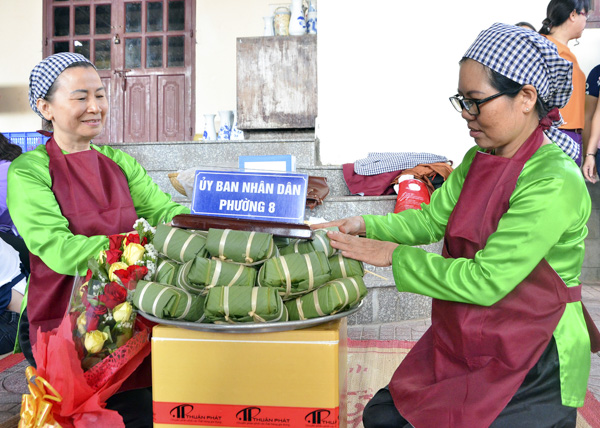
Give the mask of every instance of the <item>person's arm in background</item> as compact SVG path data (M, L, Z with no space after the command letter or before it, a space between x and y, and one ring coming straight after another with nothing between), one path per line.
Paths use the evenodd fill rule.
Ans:
M593 156L597 151L598 143L600 143L600 109L598 109L598 100L600 89L600 64L592 69L587 78L586 83L585 112L585 124L583 132L583 156L582 171L586 179L593 183L597 182L596 165L595 156Z
M592 120L598 101L598 97L586 93L585 100L585 125L582 136L583 140L583 154L588 153L588 145L591 132L591 126Z
M6 200L7 188L7 180L8 168L11 162L0 160L0 231L3 231L2 222L4 217L8 216L8 209Z

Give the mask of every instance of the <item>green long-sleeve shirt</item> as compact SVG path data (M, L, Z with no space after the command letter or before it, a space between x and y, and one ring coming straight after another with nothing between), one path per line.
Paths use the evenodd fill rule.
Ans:
M420 210L410 210L385 216L364 216L368 238L396 242L401 244L393 253L393 274L398 290L416 293L444 300L488 306L502 299L512 290L545 258L568 286L578 286L585 251L584 240L587 234L586 224L591 211L591 202L585 183L577 166L554 144L542 146L524 166L510 199L508 211L502 216L497 229L489 238L484 248L476 253L474 259L458 258L446 258L412 246L437 242L443 238L448 219L458 199L467 173L478 148L472 148L441 188L432 193L431 202ZM590 368L590 343L580 302L569 303L554 333L560 360L561 393L564 405L578 407L583 405Z
M39 146L36 150L24 153L12 162L8 174L8 185L7 200L9 211L18 230L31 253L40 257L48 267L61 274L75 276L78 272L81 276L87 271L87 259L97 256L102 249L108 249L109 245L108 237L101 235L92 236L74 235L68 228L68 220L63 216L51 188L51 178L49 172L49 157L45 146ZM170 221L176 214L189 213L189 209L172 201L171 196L161 191L139 163L132 156L109 146L91 146L96 150L113 160L121 169L125 175L138 218L145 218L152 225Z

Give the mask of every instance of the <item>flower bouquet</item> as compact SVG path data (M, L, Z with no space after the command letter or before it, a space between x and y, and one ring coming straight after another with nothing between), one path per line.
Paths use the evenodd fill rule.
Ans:
M133 337L136 317L132 302L137 282L141 279L149 280L153 276L156 269L157 254L151 242L155 231L144 219L138 219L134 225L138 233L109 236L110 248L101 252L97 258L88 260L88 271L84 280L76 280L72 294L69 315L74 326L73 338L82 366L88 377L93 376L89 371L99 363L116 352L120 354L127 350L118 350ZM106 374L106 367L92 371L97 375Z
M57 422L64 427L94 427L103 426L124 427L121 416L117 412L103 408L106 400L115 393L150 353L150 329L138 319L131 303L138 279L151 278L156 268L157 253L151 243L154 231L144 219L138 219L134 225L135 233L109 236L110 248L88 261L88 271L85 278L76 277L69 307L59 327L51 332L38 332L38 339L34 349L38 373L61 394L63 400L53 405L52 412Z

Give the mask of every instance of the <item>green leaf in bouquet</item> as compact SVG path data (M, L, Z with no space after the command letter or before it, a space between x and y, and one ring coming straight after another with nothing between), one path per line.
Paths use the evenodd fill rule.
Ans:
M284 301L299 295L305 294L310 291L323 285L331 279L331 270L328 259L325 253L318 251L305 254L294 253L272 258L266 261L262 266L258 275L258 285L264 287L271 287L276 289L282 297Z
M107 334L107 339L106 337L105 345L108 343L112 343L114 342L111 328L109 325L106 325L100 330Z
M92 272L92 277L104 281L108 281L108 267L107 263L99 263L96 258L89 258L88 261L88 267Z
M252 231L243 231L227 229L219 229L209 228L206 246L211 257L226 261L232 261L249 265L259 263L271 257L277 255L277 248L274 243L272 234Z
M280 296L278 294L275 289L259 287L243 287L234 286L230 287L215 287L210 290L206 298L205 307L205 316L208 321L213 322L239 323L248 322L272 322L287 321L287 311Z
M156 231L156 229L151 226L144 218L138 218L132 227L137 231L140 238L140 242L142 242L144 237L147 238L147 242L152 242Z
M171 259L182 263L193 259L197 256L205 257L207 255L206 246L206 238L190 231L169 226L162 224L157 227L153 242L155 249L160 253Z
M87 295L86 297L88 302L94 307L100 305L99 296L103 293L104 287L104 283L99 280L95 279L88 280L87 291Z
M329 258L331 269L331 275L332 279L360 276L360 277L364 277L364 266L362 262L357 260L344 257L340 252L330 257Z
M290 320L302 320L316 318L341 312L348 310L359 304L362 299L367 295L367 289L361 276L338 279L329 282L316 290L301 297L285 302L287 308L289 313Z

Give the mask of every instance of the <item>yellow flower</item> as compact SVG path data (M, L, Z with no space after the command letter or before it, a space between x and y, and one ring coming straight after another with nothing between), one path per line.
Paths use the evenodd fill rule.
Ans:
M100 252L98 258L98 263L101 264L105 263L106 259L106 254L105 250L100 250Z
M115 262L110 266L108 274L109 274L109 279L112 283L112 281L116 281L119 279L118 278L114 273L115 270L125 269L126 270L128 266L126 263L120 262Z
M116 322L125 322L129 320L131 316L132 312L132 305L128 302L123 302L115 307L113 310L113 317Z
M89 353L97 353L101 351L103 346L105 342L108 338L108 334L104 332L97 330L93 330L95 331L85 333L84 345L86 349Z
M86 319L86 313L84 312L79 315L76 321L77 328L79 333L82 335L86 333L87 320Z
M84 282L79 288L79 295L80 299L82 297L84 293L87 293L87 287L89 283L89 281Z
M125 247L125 249L123 253L123 257L128 265L134 265L137 261L142 260L145 252L145 249L141 244L131 243Z

